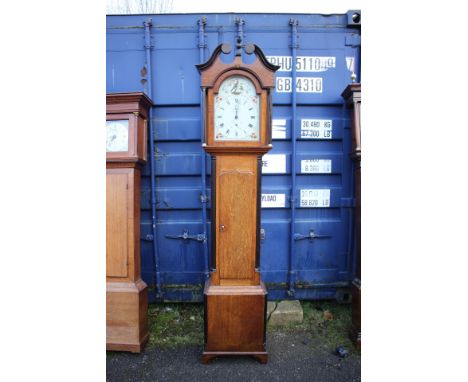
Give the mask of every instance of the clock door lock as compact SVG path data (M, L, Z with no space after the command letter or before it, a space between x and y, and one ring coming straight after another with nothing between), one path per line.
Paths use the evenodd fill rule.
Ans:
M225 225L223 224L221 224L219 228L221 232L225 231Z

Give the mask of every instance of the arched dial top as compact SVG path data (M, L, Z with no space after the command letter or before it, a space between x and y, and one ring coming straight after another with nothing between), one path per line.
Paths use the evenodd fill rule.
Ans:
M260 98L252 81L247 77L240 75L233 75L223 80L215 97L214 104L214 141L258 141L260 137L260 126L259 122L260 106Z

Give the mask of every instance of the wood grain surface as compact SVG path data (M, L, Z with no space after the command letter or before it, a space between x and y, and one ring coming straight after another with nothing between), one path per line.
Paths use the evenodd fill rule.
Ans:
M217 209L218 213L217 240L220 279L243 279L248 280L252 278L255 266L256 234L255 230L256 216L257 179L256 156L244 156L240 159L236 156L223 156L218 158L218 187L219 193Z
M108 173L106 177L106 251L107 277L127 277L128 255L128 201L128 173Z
M147 286L141 278L140 272L140 201L141 165L146 162L146 134L148 110L152 102L142 93L115 94L107 96L107 120L124 119L129 120L129 148L127 152L108 152L106 167L106 318L106 349L111 350L141 352L149 337L147 311L148 305Z
M205 352L224 352L225 356L232 352L244 352L246 356L250 352L261 352L266 356L265 345L265 311L267 291L263 283L253 286L214 286L208 281L205 287L205 303L206 325Z
M213 268L210 279L205 283L205 347L201 362L205 363L220 355L250 355L256 357L263 363L267 362L268 356L265 350L265 326L266 290L260 279L260 274L258 270L259 248L261 175L260 156L271 149L271 96L270 91L274 86L274 72L279 68L269 63L260 49L256 46L254 52L257 58L251 63L244 63L240 55L235 57L232 63L226 64L219 58L224 48L220 45L216 48L211 57L205 64L197 65L201 78L202 91L205 98L205 136L204 149L214 157L212 161L212 202L211 207ZM222 83L232 76L243 76L252 82L260 99L259 109L259 139L255 141L215 141L214 136L214 99Z

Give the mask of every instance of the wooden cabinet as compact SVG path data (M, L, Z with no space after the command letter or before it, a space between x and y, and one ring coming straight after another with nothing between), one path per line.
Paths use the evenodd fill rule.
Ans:
M107 94L107 145L106 186L106 349L140 352L149 338L147 311L148 306L147 287L140 275L140 187L141 167L146 161L146 129L148 112L151 102L143 93Z
M361 96L361 83L356 83L348 86L342 94L346 102L347 107L351 109L352 115L352 146L351 157L354 163L355 207L355 217L354 221L355 227L356 259L356 274L352 282L352 336L357 348L361 348L361 120L360 116Z
M201 82L205 100L205 150L212 155L212 189L211 212L212 269L211 276L205 286L205 342L202 360L205 363L220 355L252 355L266 364L268 356L265 345L267 291L260 278L259 265L261 166L262 155L271 149L271 97L270 92L274 85L274 72L279 68L268 62L259 48L255 46L246 46L245 51L256 56L252 64L245 64L241 57L241 47L238 41L237 52L233 63L225 64L219 56L229 50L225 45L218 46L207 63L197 66L201 74Z

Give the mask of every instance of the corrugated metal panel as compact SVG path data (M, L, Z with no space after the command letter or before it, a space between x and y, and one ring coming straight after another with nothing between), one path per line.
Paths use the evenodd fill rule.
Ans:
M205 267L202 241L177 239L168 236L203 234L201 163L200 77L194 65L200 63L200 50L208 58L218 44L224 42L234 43L238 33L244 33L244 41L258 44L270 59L284 66L277 73L277 88L273 96L273 115L274 123L273 148L264 162L276 172L263 174L262 194L277 194L276 207L284 197L284 207L262 208L262 228L266 231L261 246L261 276L268 285L270 298L285 298L290 254L291 208L290 201L293 170L296 174L294 233L306 236L312 232L325 238L294 240L295 255L292 261L296 291L295 299L334 298L337 288L348 285L352 275L352 168L350 160L350 122L341 97L342 90L349 84L353 67L359 77L360 30L348 25L349 15L205 14L185 15L107 16L107 92L148 91L143 21L152 18L151 39L153 121L155 149L154 158L156 176L157 216L157 240L163 296L166 300L201 301ZM143 169L142 186L141 243L142 277L153 287L153 251L151 239L151 187L149 165ZM297 20L297 58L296 75L299 79L296 96L296 107L292 103L291 83L292 30L289 19ZM312 198L304 197L314 193L304 190L329 190L329 205L316 207ZM292 124L293 107L296 115L296 167L292 169ZM203 18L205 45L200 48L199 21ZM210 161L207 156L207 195L210 196ZM326 202L328 191L323 191L321 203Z

